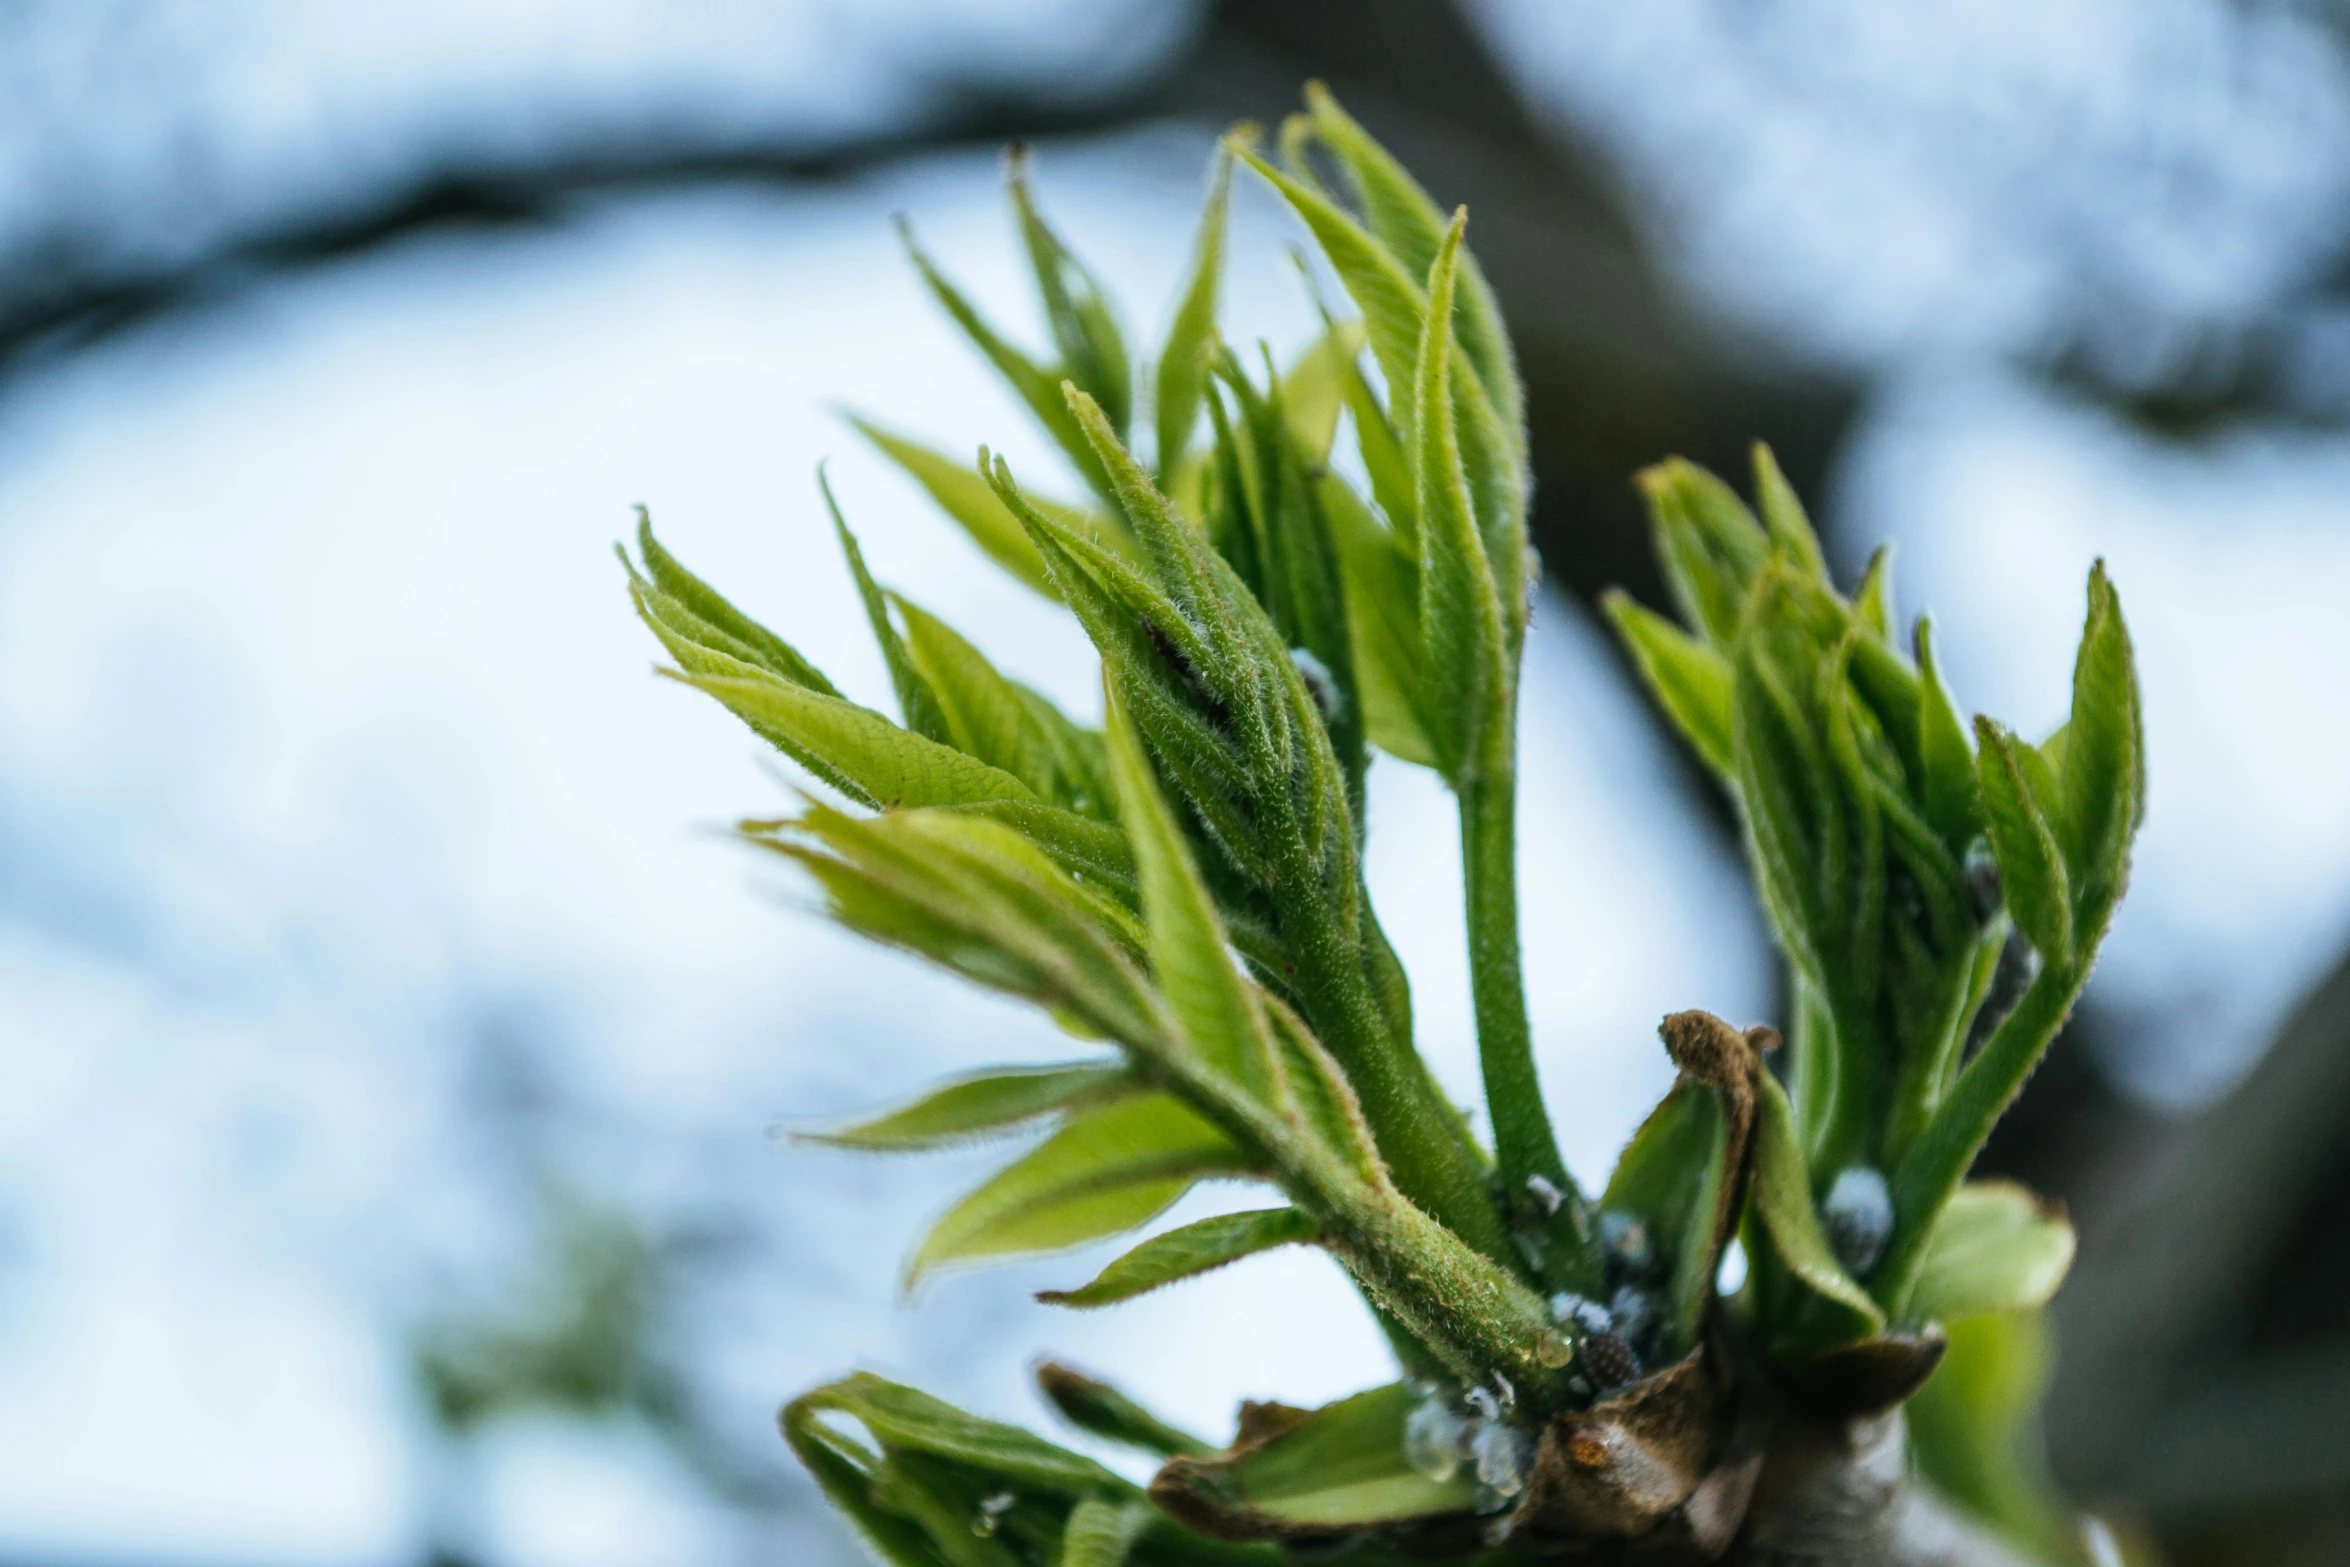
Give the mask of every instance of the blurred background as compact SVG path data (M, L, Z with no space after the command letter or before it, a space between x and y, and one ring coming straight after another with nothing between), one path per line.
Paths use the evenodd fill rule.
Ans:
M1038 1420L1024 1367L1046 1350L1114 1374L1175 1418L1220 1433L1243 1395L1315 1404L1383 1376L1382 1349L1328 1268L1285 1254L1098 1318L1045 1312L1027 1292L1088 1273L1085 1256L940 1281L899 1300L902 1250L967 1169L871 1164L776 1138L958 1068L1052 1055L1038 1021L847 941L715 829L783 799L783 779L723 714L659 681L608 548L644 501L675 548L869 701L886 691L814 498L822 457L878 571L1073 708L1099 708L1077 633L983 563L838 417L862 409L953 451L987 440L1038 472L1051 454L918 290L890 229L896 213L1001 322L1040 341L999 185L1004 143L1033 143L1046 207L1149 340L1163 329L1217 131L1279 116L1318 75L1449 204L1465 200L1527 371L1548 584L1529 658L1525 872L1536 1029L1571 1162L1596 1176L1670 1075L1651 1030L1667 1009L1771 1016L1777 983L1724 811L1643 711L1588 605L1610 583L1659 599L1627 476L1674 450L1734 471L1755 436L1777 447L1848 575L1890 539L1907 610L1932 609L1959 699L2041 733L2061 718L2090 559L2112 563L2143 663L2154 783L2135 884L2085 1006L1989 1155L2072 1204L2085 1252L2061 1306L2048 1450L2075 1493L2142 1522L2180 1562L2341 1562L2350 1541L2350 793L2350 13L2324 0L1770 0L779 0L319 3L0 2L0 1564L611 1567L855 1561L773 1433L783 1396L853 1366L883 1370L997 1416ZM1382 761L1372 778L1372 864L1445 1080L1474 1084L1448 804L1428 776ZM1243 185L1226 288L1231 335L1294 351L1314 322L1274 203Z

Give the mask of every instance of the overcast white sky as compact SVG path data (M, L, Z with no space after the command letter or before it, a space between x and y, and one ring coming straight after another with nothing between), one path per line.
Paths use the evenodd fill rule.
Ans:
M990 158L928 160L820 193L674 197L590 210L560 231L409 244L112 341L0 399L0 1415L0 1554L369 1564L412 1556L427 1474L394 1329L435 1287L502 1278L521 1221L475 1112L485 1038L550 1075L564 1176L659 1225L712 1215L749 1239L698 1283L693 1370L747 1450L766 1452L779 1397L856 1364L897 1372L993 1412L1033 1416L1021 1369L1046 1347L1121 1376L1183 1420L1217 1429L1241 1395L1319 1401L1379 1375L1380 1350L1328 1271L1299 1256L1216 1277L1107 1316L1050 1315L1024 1297L1091 1258L939 1282L906 1308L891 1293L902 1247L983 1155L892 1167L767 1142L774 1121L885 1100L937 1071L1065 1049L1031 1019L829 934L706 828L778 798L753 741L707 704L656 682L607 549L641 499L679 550L871 700L883 692L809 481L822 455L880 573L1077 708L1094 702L1090 659L1069 626L991 571L824 411L838 399L955 446L987 439L1040 475L1052 460L911 284L888 229L899 209L1007 323L1031 326ZM2340 113L2339 59L2280 14L2203 35L2223 7L2050 4L1845 31L1839 51L1789 51L1838 8L1796 7L1741 33L1704 7L1486 4L1478 10L1559 115L1604 131L1679 274L1730 321L1879 378L1831 497L1855 537L1898 540L1904 605L1935 610L1962 699L2035 729L2057 721L2088 561L2109 556L2142 648L2156 782L2137 883L2098 988L2134 1017L2117 1073L2173 1101L2219 1091L2350 930L2350 744L2332 719L2350 655L2346 445L2333 433L2248 433L2171 447L2038 389L2007 366L2091 285L2245 315L2310 270L2349 141L2297 134ZM655 30L643 6L312 8L252 3L197 39L224 68L179 71L169 31L128 64L66 6L45 55L0 64L63 105L66 141L0 124L0 250L37 231L62 189L96 190L126 253L159 252L408 164L437 137L515 149L601 114L654 136L682 101L747 135L836 134L923 100L941 76L1103 79L1171 37L1088 6L715 7ZM1525 867L1535 1013L1554 1104L1578 1169L1595 1175L1666 1079L1653 1020L1683 1005L1759 1016L1769 985L1742 882L1699 832L1585 622L1546 603L1530 656ZM499 1564L812 1560L838 1533L747 1539L639 1432L536 1425L494 1438L478 1543ZM1147 334L1159 328L1198 192L1205 133L1174 130L1045 155L1047 198ZM1448 810L1427 777L1387 762L1374 769L1374 868L1440 1070L1466 1097L1472 1080ZM1293 345L1307 322L1267 203L1242 203L1231 306L1238 333ZM65 84L92 58L128 119L76 118ZM2148 137L2126 101L2152 82L2179 107ZM908 51L915 13L956 25Z

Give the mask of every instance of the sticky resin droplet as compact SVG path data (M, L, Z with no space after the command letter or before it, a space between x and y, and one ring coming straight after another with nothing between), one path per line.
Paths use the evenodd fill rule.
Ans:
M1863 1277L1875 1266L1891 1234L1893 1210L1886 1178L1874 1168L1856 1165L1839 1172L1822 1204L1821 1215L1827 1237L1840 1262L1856 1277Z
M1572 1358L1572 1344L1566 1337L1554 1329L1545 1329L1538 1333L1535 1343L1535 1355L1539 1364L1549 1369L1564 1368Z
M993 1536L997 1531L1001 1517L1015 1505L1016 1499L1011 1492L1000 1492L981 1500L979 1510L971 1525L973 1535L984 1538Z
M1417 1474L1439 1484L1450 1480L1458 1473L1468 1453L1469 1424L1440 1397L1427 1394L1406 1419L1403 1437L1406 1464Z
M1540 1174L1534 1174L1527 1177L1524 1184L1531 1198L1545 1217L1555 1215L1563 1204L1564 1194L1558 1186Z
M1482 1422L1472 1440L1479 1490L1478 1511L1496 1511L1523 1490L1534 1455L1535 1443L1529 1434L1499 1422Z

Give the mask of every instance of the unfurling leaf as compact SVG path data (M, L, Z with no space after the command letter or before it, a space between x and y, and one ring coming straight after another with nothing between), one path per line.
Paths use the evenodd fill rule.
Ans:
M1819 582L1828 581L1820 544L1801 503L1779 467L1767 444L1756 442L1752 454L1757 500L1771 544L1786 554L1800 570Z
M1011 197L1064 376L1081 387L1101 405L1123 438L1128 428L1132 409L1133 375L1129 355L1105 293L1041 217L1027 178L1027 150L1016 145L1007 163Z
M1154 1520L1154 1510L1140 1501L1114 1502L1090 1498L1077 1504L1070 1514L1055 1567L1123 1567L1133 1547Z
M947 1264L1053 1252L1131 1230L1160 1214L1201 1178L1251 1174L1256 1162L1184 1103L1162 1093L1118 1100L1074 1115L1052 1136L959 1201L927 1234L906 1268L907 1287Z
M859 802L886 809L962 805L998 800L1033 800L1035 794L1015 776L903 728L864 707L766 677L727 677L688 672L678 678L711 696L788 754L813 758L826 780L842 783Z
M1107 688L1109 758L1122 820L1132 846L1153 974L1190 1046L1213 1071L1251 1098L1270 1104L1287 1098L1285 1081L1254 986L1237 971L1215 903L1158 785L1148 758L1114 685Z
M2010 1181L1988 1181L1963 1184L1946 1204L1931 1233L1907 1307L1915 1319L1951 1322L1981 1313L2018 1311L2040 1306L2053 1296L2069 1269L2076 1247L2075 1235L2061 1208Z
M2048 816L2054 790L2039 755L1991 720L1977 716L1978 776L1989 836L2005 901L2015 922L2047 965L2068 965L2073 959L2073 900L2066 863Z
M1614 623L1652 695L1709 768L1725 778L1734 775L1733 675L1729 660L1720 653L1614 589L1603 598L1603 608Z
M984 477L972 467L861 418L851 416L853 426L922 487L934 501L994 561L1027 586L1050 599L1059 595L1019 520L1002 504ZM1099 514L1031 495L1030 504L1068 528L1092 531L1115 546L1126 542L1122 532Z
M1659 559L1684 621L1718 647L1726 648L1734 641L1746 595L1762 571L1769 554L1769 539L1742 502L1719 478L1682 459L1668 459L1637 476L1649 507Z
M1667 1319L1661 1342L1664 1360L1679 1359L1693 1344L1742 1200L1739 1183L1754 1122L1758 1048L1772 1038L1767 1030L1742 1034L1708 1013L1690 1012L1667 1017L1659 1031L1681 1073L1674 1088L1637 1130L1618 1161L1602 1199L1602 1211L1638 1221L1653 1245L1663 1248L1667 1275Z
M1213 1445L1163 1421L1116 1388L1065 1365L1048 1361L1036 1367L1038 1389L1064 1419L1079 1429L1116 1444L1162 1457L1207 1455L1215 1451Z
M1205 391L1216 344L1216 316L1231 184L1231 154L1219 146L1211 168L1209 197L1201 218L1189 276L1159 360L1156 373L1154 458L1162 484L1167 482L1185 455Z
M2071 876L2076 928L2082 940L2093 942L2101 935L2126 882L2131 841L2144 815L2145 795L2142 718L2132 648L2117 596L2100 560L2092 569L2088 590L2089 608L2075 667L2071 713L2065 728L2058 788L2061 805L2051 813L2057 820Z
M1483 739L1508 722L1509 692L1505 622L1462 462L1461 434L1452 399L1452 304L1465 213L1456 216L1430 273L1430 297L1413 378L1421 545L1419 618L1427 643L1434 688L1440 695L1443 727L1437 736L1440 758L1449 773L1470 766Z
M1330 473L1319 483L1323 510L1329 518L1345 589L1354 663L1367 740L1398 759L1428 766L1436 765L1437 704L1430 686L1426 648L1419 621L1418 560L1404 538L1379 523L1343 478Z
M994 1068L954 1078L908 1105L836 1130L797 1133L798 1140L878 1152L923 1151L951 1146L1023 1125L1033 1120L1113 1096L1141 1091L1141 1084L1128 1067L1115 1061L1055 1066Z
M941 621L904 600L892 597L905 626L905 651L924 682L944 726L943 739L965 753L1020 778L1041 798L1085 816L1104 820L1115 814L1100 733L1077 725L1042 695L1000 673L976 648Z
M1760 1093L1755 1139L1753 1181L1755 1207L1768 1229L1778 1255L1802 1282L1859 1316L1871 1334L1884 1327L1884 1315L1864 1289L1847 1273L1821 1226L1791 1105L1775 1078L1766 1072L1758 1074Z
M1293 1207L1214 1216L1149 1239L1113 1262L1092 1281L1075 1290L1038 1292L1038 1301L1083 1309L1110 1305L1229 1264L1262 1251L1313 1241L1320 1229L1313 1217Z
M1109 494L1106 476L1068 409L1060 388L1064 373L1040 366L1000 336L946 278L914 240L910 226L901 223L901 236L910 257L937 300L1028 406L1087 484L1106 499Z
M1363 1393L1312 1412L1281 1410L1262 1423L1271 1428L1214 1458L1173 1458L1152 1482L1149 1495L1168 1514L1200 1532L1229 1539L1271 1539L1321 1535L1467 1511L1475 1501L1475 1477L1465 1468L1439 1481L1415 1471L1406 1460L1405 1424L1422 1399L1408 1384L1398 1383Z

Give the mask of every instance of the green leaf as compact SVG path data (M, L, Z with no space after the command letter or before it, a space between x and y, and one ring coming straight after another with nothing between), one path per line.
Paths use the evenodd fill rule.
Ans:
M1190 1045L1208 1067L1252 1099L1269 1104L1289 1097L1255 990L1234 967L1224 927L1190 850L1159 788L1151 766L1115 686L1106 687L1110 768L1136 866L1153 974Z
M1326 321L1324 330L1295 361L1279 383L1279 401L1285 412L1290 437L1302 461L1320 466L1328 461L1340 414L1346 404L1345 391L1354 358L1361 351L1362 335L1359 323Z
M1105 820L1114 813L1100 734L1074 723L1044 696L1002 675L976 648L939 620L903 599L894 599L905 626L905 648L941 719L941 738L963 752L1017 777L1040 797L1083 815Z
M1229 150L1219 144L1211 167L1210 192L1195 239L1191 271L1157 365L1155 407L1156 465L1162 484L1167 482L1185 454L1197 419L1217 341L1216 315L1227 224L1232 162Z
M1055 1567L1123 1567L1133 1547L1157 1515L1145 1502L1118 1502L1090 1499L1079 1503L1070 1513Z
M1476 758L1483 738L1509 723L1504 621L1465 477L1451 391L1451 303L1466 209L1456 217L1430 274L1430 299L1413 379L1421 528L1420 623L1426 633L1431 675L1447 723L1436 739L1446 772L1457 775Z
M984 477L973 468L861 418L850 415L850 423L877 448L917 482L990 558L1029 588L1051 599L1059 594L1021 524L996 495ZM1029 504L1066 527L1092 533L1114 545L1128 542L1098 514L1031 494Z
M758 732L785 749L803 751L849 787L861 802L887 809L1035 798L1032 791L1015 776L902 728L866 708L770 678L725 677L687 672L676 678L714 697Z
M1119 1303L1169 1284L1203 1274L1268 1249L1314 1241L1321 1229L1314 1217L1293 1207L1213 1216L1149 1239L1112 1262L1092 1282L1071 1291L1040 1291L1035 1298L1044 1303L1079 1308L1092 1308Z
M1184 1455L1203 1456L1215 1451L1212 1445L1163 1421L1116 1388L1062 1364L1048 1361L1035 1368L1039 1389L1062 1417L1078 1428L1112 1443L1165 1457Z
M1908 1301L1911 1314L1922 1320L1952 1321L1983 1313L2025 1310L2045 1304L2061 1285L2076 1251L2075 1233L2060 1207L2009 1181L1986 1181L1963 1184L1951 1197L1933 1227Z
M1715 476L1682 459L1673 458L1642 471L1637 478L1648 506L1660 563L1684 621L1714 645L1725 649L1735 640L1745 596L1761 574L1770 550L1765 533L1735 494Z
M1642 1123L1620 1157L1601 1200L1602 1209L1636 1217L1671 1261L1666 1358L1676 1358L1690 1346L1706 1300L1712 1294L1716 1261L1715 1213L1726 1173L1730 1127L1716 1092L1684 1079Z
M1784 1091L1768 1072L1759 1074L1759 1098L1752 1183L1755 1205L1769 1231L1778 1253L1798 1279L1862 1318L1871 1334L1885 1325L1884 1313L1843 1268L1821 1227L1794 1115Z
M1927 820L1951 845L1964 845L1983 827L1983 814L1976 777L1976 760L1965 730L1936 663L1930 621L1922 616L1916 624L1915 643L1922 691L1920 749L1923 775L1922 802Z
M1255 1162L1212 1125L1172 1096L1151 1094L1111 1102L1074 1115L1048 1139L959 1201L928 1233L907 1265L907 1288L942 1266L1063 1250L1138 1227L1165 1210L1201 1178L1250 1174Z
M1315 131L1344 169L1373 233L1410 274L1426 276L1441 249L1449 219L1395 158L1353 120L1321 83L1308 83L1305 96ZM1523 426L1522 394L1508 337L1494 293L1473 256L1464 252L1460 265L1458 317L1454 332L1502 427L1514 433Z
M735 608L728 600L680 564L655 538L647 512L638 508L638 545L650 582L650 593L640 579L637 594L638 606L658 633L670 626L693 641L784 680L829 695L839 694L825 676L785 641Z
M2055 1358L2050 1333L2040 1312L1975 1316L1948 1325L1947 1350L1940 1367L1902 1410L1917 1471L1939 1496L2013 1542L2030 1561L2078 1561L2081 1535L2078 1511L2050 1474L2038 1422Z
M1433 732L1438 726L1434 699L1428 688L1426 651L1419 620L1418 562L1399 535L1382 526L1341 476L1325 473L1318 486L1344 580L1356 678L1368 741L1401 760L1435 767L1437 752Z
M1475 1479L1467 1466L1441 1482L1417 1473L1405 1460L1404 1426L1421 1397L1409 1384L1396 1383L1326 1406L1260 1442L1245 1443L1217 1459L1172 1459L1153 1484L1153 1498L1182 1521L1229 1538L1264 1538L1369 1527L1470 1510L1475 1501Z
M869 623L889 673L905 727L921 737L953 745L937 696L924 674L913 661L889 616L887 600L869 573L860 548L841 513L827 479L820 468L818 478L819 487Z
M1860 622L1875 632L1880 640L1890 642L1893 636L1894 615L1891 582L1892 546L1888 544L1878 547L1872 554L1854 596L1853 613Z
M1756 441L1752 450L1756 495L1765 528L1773 545L1785 553L1806 575L1821 583L1828 581L1820 544L1800 501L1779 468L1768 446Z
M833 1506L846 1516L866 1543L889 1567L954 1567L936 1549L919 1523L882 1507L876 1496L880 1459L868 1449L824 1424L806 1397L786 1405L781 1422L786 1441Z
M1607 592L1601 605L1616 627L1652 695L1709 768L1726 779L1736 776L1733 709L1734 676L1728 658L1617 590Z
M2044 795L2028 781L2035 766L2045 770L2036 753L1990 719L1977 716L1978 776L1989 836L2005 902L2015 922L2047 965L2068 966L2073 958L2073 905L2066 866L2043 806Z
M1007 826L957 812L905 811L866 820L816 805L796 819L754 831L753 840L806 866L826 890L834 919L859 933L918 953L990 988L1038 1001L1097 1036L1115 1040L1155 1063L1163 1063L1174 1046L1163 1032L1162 1009L1139 970L1140 930L1127 912L1062 871L1046 854Z
M1055 1496L1079 1499L1090 1497L1134 1498L1136 1487L1099 1463L1062 1448L1020 1428L976 1417L912 1388L862 1372L812 1391L793 1403L796 1410L844 1413L862 1423L889 1454L918 1453L975 1469L1000 1482Z
M858 1123L829 1131L796 1133L795 1140L876 1152L923 1151L952 1146L1102 1099L1141 1090L1133 1071L1119 1062L1067 1065L993 1068L954 1078L910 1104Z
M2132 648L2117 597L2100 559L2092 569L2088 588L2089 609L2075 667L2071 713L2065 731L2059 784L2061 805L2055 814L2072 879L2077 929L2083 941L2095 943L2126 883L2131 841L2145 810L2142 717Z
M1063 371L1101 405L1122 438L1130 426L1134 375L1125 345L1106 296L1088 270L1068 250L1038 212L1027 176L1027 149L1016 145L1008 162L1008 181L1014 207Z
M1089 486L1106 499L1109 495L1108 482L1098 459L1071 415L1060 388L1064 375L1036 364L993 330L972 304L944 277L915 241L910 226L900 220L901 237L914 264L937 300L1028 406Z

